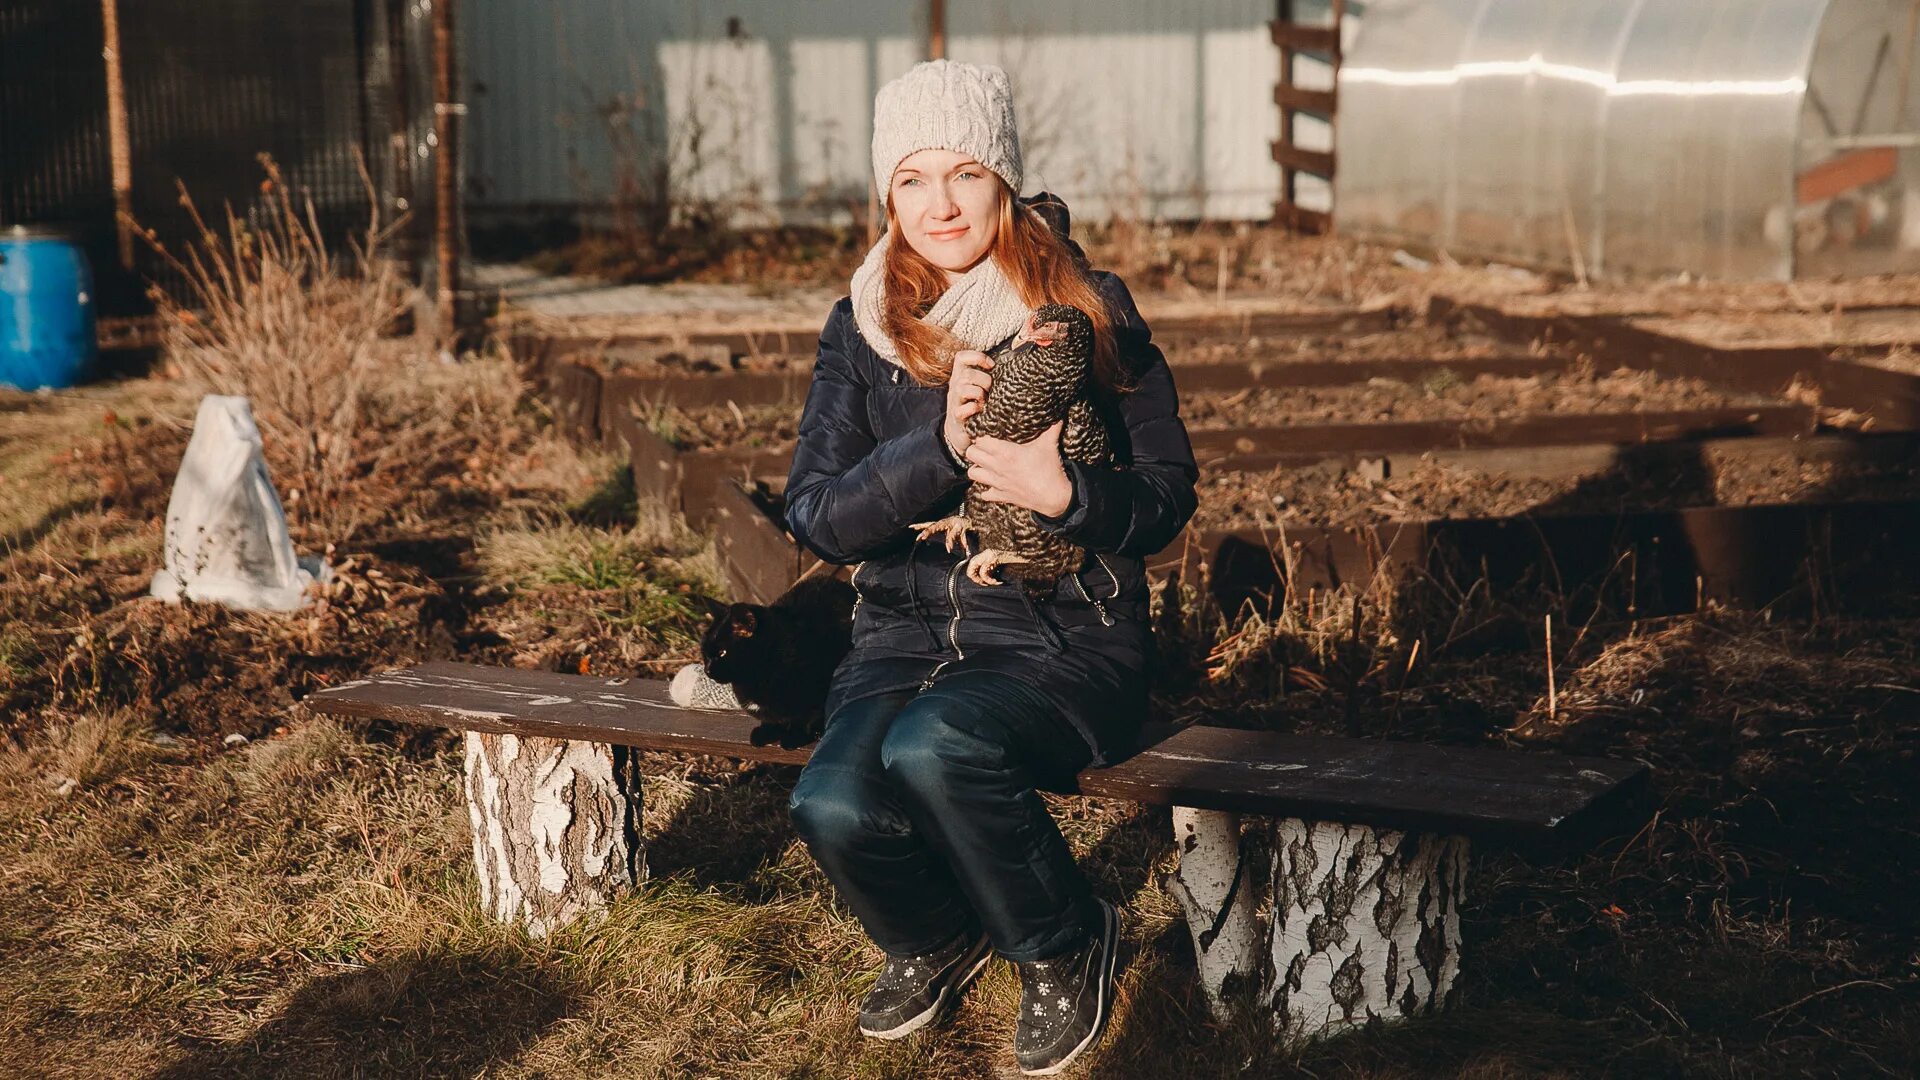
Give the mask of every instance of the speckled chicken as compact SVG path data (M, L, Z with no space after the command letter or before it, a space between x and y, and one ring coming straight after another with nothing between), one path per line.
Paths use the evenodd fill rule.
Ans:
M1060 447L1064 458L1092 465L1106 464L1112 455L1109 436L1089 396L1094 338L1091 321L1085 313L1068 305L1048 304L1034 311L1023 331L995 357L983 408L964 422L970 437L989 436L1022 443L1034 440L1053 423L1065 418ZM1078 571L1086 559L1085 550L1040 527L1026 508L982 499L969 487L959 516L914 525L922 539L943 534L949 551L971 530L982 545L967 562L968 577L983 585L997 585L996 570L1039 587L1065 573Z

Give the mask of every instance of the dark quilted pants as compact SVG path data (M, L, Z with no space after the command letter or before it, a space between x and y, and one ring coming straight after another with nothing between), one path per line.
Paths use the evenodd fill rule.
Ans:
M1056 791L1092 758L1087 743L1027 685L992 671L956 672L924 692L881 694L850 702L833 714L788 802L792 822L816 861L877 946L896 958L923 955L982 925L999 954L1013 961L1044 959L1067 950L1098 922L1091 891L1035 787Z

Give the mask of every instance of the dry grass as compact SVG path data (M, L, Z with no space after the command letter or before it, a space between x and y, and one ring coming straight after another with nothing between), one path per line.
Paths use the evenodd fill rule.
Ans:
M26 990L0 1011L0 1065L19 1075L98 1076L103 1046L123 1074L176 1077L377 1075L967 1077L1012 1074L1007 1041L1019 988L1010 968L995 965L949 1025L895 1045L860 1039L851 1011L879 959L786 825L783 801L795 771L653 754L645 758L650 881L601 920L539 943L483 922L474 903L455 749L442 737L407 746L382 731L292 715L282 730L230 751L204 739L160 746L131 721L41 732L0 762L0 896L13 916L0 931L0 977ZM1647 756L1661 771L1661 816L1649 831L1608 841L1589 857L1529 862L1483 850L1467 907L1469 959L1457 1007L1437 1020L1288 1051L1248 1027L1212 1028L1193 989L1187 932L1153 878L1172 863L1166 814L1107 801L1046 797L1098 891L1123 903L1129 931L1119 1008L1091 1076L1303 1076L1876 1075L1920 1062L1911 1024L1920 1013L1902 941L1914 924L1896 903L1915 882L1894 849L1911 840L1912 796L1895 782L1916 743L1912 721L1887 710L1916 670L1903 627L1792 628L1708 617L1589 639L1566 657L1561 714L1524 735L1538 746ZM1240 621L1327 644L1296 649L1302 668L1331 671L1353 626L1338 604ZM1449 655L1404 691L1423 712L1444 712L1472 698L1475 664L1532 667L1525 654ZM1338 684L1268 703L1269 723L1311 728L1340 713ZM1754 812L1810 780L1824 770L1844 813L1802 794L1782 822ZM1764 734L1772 764L1723 767L1743 736L1730 717ZM1500 676L1524 702L1538 695L1537 674ZM83 770L89 777L63 796L49 779ZM1869 813L1883 818L1879 839L1857 831ZM1219 612L1193 611L1195 624L1228 626ZM1840 714L1845 732L1808 735ZM1466 737L1458 716L1428 719ZM1363 609L1362 636L1384 629Z
M473 459L467 472L478 472L487 432L512 410L520 389L505 363L451 371L425 339L390 336L419 299L401 267L380 251L387 234L375 210L368 226L343 254L330 250L309 204L298 202L272 161L264 157L263 206L246 222L228 210L222 232L206 226L184 190L181 197L200 227L199 237L178 255L150 241L192 286L188 302L154 290L166 365L196 391L249 397L266 445L268 461L297 534L340 542L377 523L384 506L370 495L426 480L415 472L420 461Z
M430 443L402 481L359 479L341 491L369 524L335 551L341 576L309 611L276 617L146 601L169 471L181 445L153 381L0 411L8 482L69 489L6 520L11 549L0 563L0 731L0 1075L35 1077L619 1076L968 1078L1012 1074L1013 970L993 965L950 1024L895 1044L861 1039L852 1014L880 959L790 830L784 806L795 770L668 755L644 755L649 881L598 921L537 942L484 921L475 902L456 745L437 732L335 722L302 714L299 695L379 665L431 658L624 674L665 670L689 658L697 626L686 597L717 582L705 545L635 501L612 458L569 448L523 399L460 416L467 441ZM1478 849L1464 913L1467 955L1458 1001L1440 1018L1301 1048L1278 1046L1256 1026L1208 1024L1176 905L1153 884L1174 858L1165 811L1047 795L1084 870L1127 919L1118 1012L1086 1075L1121 1077L1905 1076L1920 1071L1915 752L1920 746L1920 627L1912 622L1773 624L1753 615L1558 624L1556 709L1545 708L1547 655L1537 621L1501 609L1473 587L1393 585L1382 575L1359 586L1222 612L1199 581L1157 590L1155 615L1166 647L1158 692L1173 716L1284 730L1331 731L1641 757L1656 768L1655 818L1581 853L1535 857ZM488 379L495 359L443 369L450 378ZM381 369L408 382L432 367Z

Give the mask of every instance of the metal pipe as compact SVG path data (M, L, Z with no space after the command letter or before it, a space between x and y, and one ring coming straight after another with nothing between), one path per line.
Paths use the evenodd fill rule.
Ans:
M459 267L458 204L459 191L456 117L465 107L456 101L454 0L423 0L432 6L434 54L435 220L438 337L443 348L452 348L458 331L457 303Z
M117 0L102 0L103 32L112 182L115 202L119 258L123 269L134 269L131 191L131 155L121 54L121 42L118 21Z
M1892 148L1911 148L1920 147L1920 133L1884 133L1879 134L1844 136L1813 136L1801 138L1800 143L1804 147L1838 150Z

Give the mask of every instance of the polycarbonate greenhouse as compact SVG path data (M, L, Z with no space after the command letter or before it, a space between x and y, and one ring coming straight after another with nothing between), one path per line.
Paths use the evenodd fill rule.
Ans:
M1722 278L1789 278L1920 270L1920 79L1914 78L1920 2L1901 0L1375 0L1358 7L1357 29L1340 69L1334 216L1343 231L1433 249L1556 267L1591 277L1687 273Z

